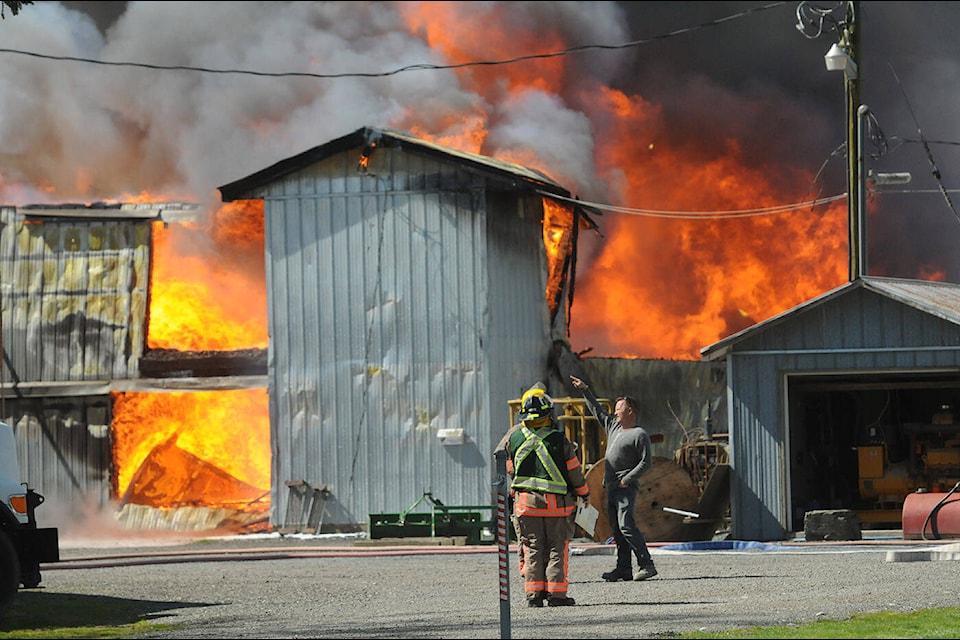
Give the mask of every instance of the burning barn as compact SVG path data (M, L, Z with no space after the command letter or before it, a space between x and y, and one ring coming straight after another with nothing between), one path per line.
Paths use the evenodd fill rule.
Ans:
M72 515L115 510L128 528L358 530L372 513L402 511L427 492L449 505L493 505L492 448L510 423L509 401L540 379L558 396L566 389L565 373L584 373L612 388L638 386L651 393L649 421L662 433L664 421L701 424L717 411L723 388L715 366L690 362L667 371L652 361L581 361L568 350L567 337L578 233L595 225L563 188L537 171L429 143L396 130L364 128L220 188L225 204L213 216L186 204L49 205L1 208L0 259L3 288L3 419L14 425L27 479ZM668 434L660 456L671 456L680 436Z
M326 488L324 526L350 527L367 522L368 513L401 511L428 492L449 505L492 505L491 468L493 447L509 426L507 402L538 380L562 388L549 363L554 342L564 340L578 229L593 224L562 187L540 173L515 165L433 144L399 131L365 127L219 188L225 202L262 199L264 208L270 343L268 367L272 453L271 523L283 524L289 510L300 508L300 486Z

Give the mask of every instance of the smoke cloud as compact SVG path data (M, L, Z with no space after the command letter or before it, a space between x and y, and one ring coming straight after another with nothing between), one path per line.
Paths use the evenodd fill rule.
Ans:
M843 75L825 70L823 56L838 34L806 38L796 29L798 3L721 2L128 2L38 2L0 21L0 79L0 203L124 201L138 195L218 205L217 187L364 126L392 126L459 148L542 169L584 200L658 211L718 211L781 205L845 192L846 120ZM846 204L743 222L679 223L608 211L600 220L603 237L584 236L571 343L594 354L693 358L699 348L840 284L846 279ZM871 196L868 209L869 274L960 281L960 220L939 188L958 184L960 46L952 31L960 21L960 4L947 2L887 3L861 2L861 98L874 112L888 142L886 155L868 162L876 172L912 172L910 185ZM506 64L355 77L270 77L106 65L32 57L10 51L155 65L323 74L377 74L412 65L450 65L638 41L642 44ZM638 332L638 317L651 327Z

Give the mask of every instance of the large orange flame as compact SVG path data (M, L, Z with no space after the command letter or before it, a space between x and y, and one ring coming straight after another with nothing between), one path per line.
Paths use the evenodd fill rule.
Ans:
M209 506L231 505L250 498L248 488L254 488L261 493L268 493L270 486L269 433L265 391L265 389L223 392L147 393L124 393L115 395L113 424L117 495L126 496L131 488L131 482L146 461L164 469L168 482L154 482L149 492L151 506L177 506L181 503ZM235 479L234 483L216 482L218 492L210 489L215 483L205 482L206 492L186 498L182 498L183 487L172 479L195 478L199 469L194 460L199 460ZM140 502L146 493L143 487L134 487ZM150 459L158 451L168 454L162 459ZM248 492L238 497L237 490Z
M603 237L590 251L582 250L570 331L572 348L595 356L698 359L701 348L844 283L847 276L847 221L844 203L774 214L732 217L609 214L601 221ZM778 164L775 175L769 166L747 162L736 139L729 139L720 150L703 148L694 137L666 126L660 108L637 96L576 76L569 57L557 56L504 65L457 69L460 82L495 106L523 93L546 91L589 115L595 147L594 160L599 176L608 187L601 202L630 208L685 212L745 211L811 200L808 190L815 176ZM558 51L570 47L559 34L518 16L498 13L511 10L504 3L400 3L410 31L419 34L452 64L490 58L489 51L496 51L499 59ZM475 104L443 117L432 111L429 127L420 113L411 113L394 125L409 128L425 138L467 151L485 153L489 127L500 124L498 110ZM488 154L540 170L562 182L579 180L583 176L565 175L526 150L515 148ZM492 28L476 29L476 24L496 25Z
M227 204L213 214L210 224L200 226L190 223L155 223L154 228L148 344L149 348L169 348L183 350L233 350L249 348L267 348L266 297L264 277L263 206L262 201L241 201Z
M181 506L229 507L239 510L263 512L269 508L270 458L268 399L265 389L172 393L127 393L115 395L113 425L116 493L127 502L162 508ZM267 338L262 201L230 203L211 213L208 223L158 223L154 224L148 338L149 348L185 351L223 351L266 348Z
M581 272L571 333L580 346L594 346L600 355L689 359L698 357L699 349L843 283L847 275L846 206L842 201L829 206L799 208L785 213L738 215L621 215L607 222L596 260ZM665 138L657 110L640 100L608 89L597 105L618 116L608 121L603 171L621 173L625 199L635 208L680 212L747 212L811 199L804 189L813 182L813 176L797 174L791 182L799 186L791 192L777 186L768 169L747 166L736 140L729 140L720 155L707 156L695 146Z

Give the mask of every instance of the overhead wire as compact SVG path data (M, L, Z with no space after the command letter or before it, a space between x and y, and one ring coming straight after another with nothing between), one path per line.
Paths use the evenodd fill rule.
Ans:
M899 88L903 95L906 105L915 124L928 160L932 168L932 174L936 180L940 191L951 211L958 220L960 220L960 215L957 211L942 180L942 176L934 158L931 150L924 137L919 123L900 80L892 65L889 65Z
M624 207L600 203L584 201L579 199L559 196L555 194L544 192L539 192L543 195L558 200L565 201L590 208L634 215L650 217L682 219L697 219L701 220L749 217L785 213L818 206L847 198L847 193L792 204L758 208L718 211L673 211Z
M452 64L432 64L422 63L409 65L385 72L353 72L331 73L293 72L271 72L242 69L219 69L186 65L166 65L132 62L99 60L72 56L60 56L0 47L0 53L16 54L52 60L78 62L109 66L132 67L159 70L193 71L202 73L247 75L265 77L303 77L323 79L350 78L366 78L387 77L410 71L459 69L460 68L503 65L538 59L544 59L597 50L617 50L630 48L715 26L759 12L775 8L786 4L786 2L775 2L769 4L751 8L735 14L657 36L611 45L595 44L583 45L562 50L540 54L533 54L498 60L476 61Z
M898 189L894 190L884 190L881 192L885 195L892 194L929 194L936 193L942 195L944 192L949 193L960 193L960 189Z

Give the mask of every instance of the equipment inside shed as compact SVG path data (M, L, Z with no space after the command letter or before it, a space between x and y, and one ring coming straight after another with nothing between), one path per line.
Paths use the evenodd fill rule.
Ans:
M806 511L822 509L853 509L864 528L902 528L907 517L905 503L911 494L921 493L944 496L955 491L960 483L960 376L957 371L891 375L850 376L834 375L791 377L788 382L789 410L791 499L794 530L801 527ZM960 532L941 526L938 535L942 537L960 537Z

